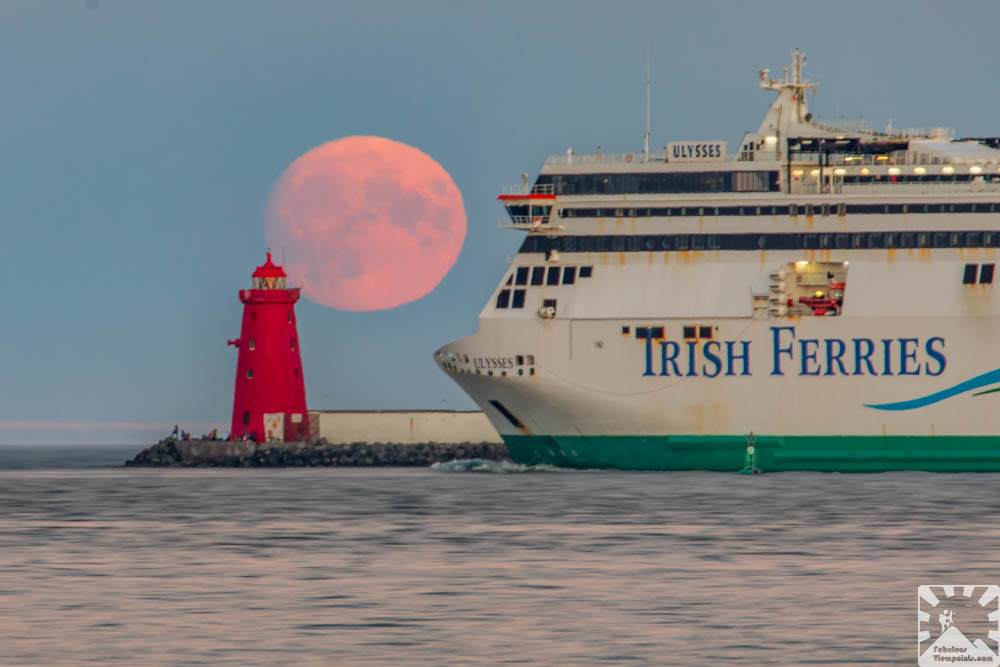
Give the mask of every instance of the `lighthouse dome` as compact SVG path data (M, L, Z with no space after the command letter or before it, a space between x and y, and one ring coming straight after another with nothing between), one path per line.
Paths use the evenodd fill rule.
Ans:
M262 265L258 266L252 275L252 284L255 289L264 289L285 288L287 275L281 267L273 263L271 253L267 251L266 262Z

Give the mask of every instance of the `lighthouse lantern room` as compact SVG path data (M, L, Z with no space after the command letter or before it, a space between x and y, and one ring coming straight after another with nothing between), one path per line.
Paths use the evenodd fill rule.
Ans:
M273 441L300 441L309 438L309 427L301 360L294 308L300 289L287 287L287 275L281 267L273 263L270 251L265 262L252 273L252 288L239 291L239 296L244 306L240 338L227 343L238 348L231 431L231 439L252 438L260 442Z

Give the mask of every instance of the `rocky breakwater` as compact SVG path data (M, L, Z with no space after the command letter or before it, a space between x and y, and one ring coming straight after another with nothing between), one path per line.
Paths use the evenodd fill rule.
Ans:
M236 441L185 440L167 438L145 449L123 465L128 466L167 467L304 467L327 466L428 466L434 463L461 459L510 460L508 451L503 443L427 443L409 444L387 443L367 443L333 444L322 438L314 442L276 443L259 443Z

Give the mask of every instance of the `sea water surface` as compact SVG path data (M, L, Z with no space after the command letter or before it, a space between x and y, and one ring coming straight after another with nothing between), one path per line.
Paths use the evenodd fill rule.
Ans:
M116 464L137 449L77 451L71 469L57 469L58 458L0 448L0 655L2 665L535 664L789 665L916 664L916 590L919 583L1000 584L997 475L901 473L867 475L575 472L494 464L455 463L428 469L130 469L80 466Z

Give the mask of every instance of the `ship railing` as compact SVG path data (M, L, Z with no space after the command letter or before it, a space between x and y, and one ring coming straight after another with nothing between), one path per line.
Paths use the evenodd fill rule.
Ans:
M794 195L827 195L845 193L858 194L873 193L893 193L900 194L907 193L940 194L991 192L1000 192L1000 180L991 182L983 180L963 182L909 182L845 183L835 178L833 182L825 181L821 192L816 180L793 182L790 193Z
M914 183L844 183L839 186L842 192L855 194L866 193L914 193L937 194L993 192L1000 192L1000 181L989 182L983 181L972 181L970 182L948 183L936 183L932 182ZM815 193L815 184L811 191Z
M634 153L618 153L614 154L608 153L577 154L573 153L567 154L553 155L546 158L545 165L550 166L581 165L608 164L625 164L662 163L667 161L665 153L650 153L645 155L640 152Z
M543 227L550 221L549 216L535 216L513 215L497 214L497 223L499 228L511 228L531 230L532 228Z
M549 184L522 185L508 185L502 186L502 195L524 195L535 194L550 195L554 194L553 184Z
M875 130L870 121L862 119L844 119L826 120L816 119L810 122L815 127L826 131L842 133L846 135L870 135L889 138L912 139L932 139L949 140L954 139L955 133L954 127L936 127L896 128L888 127L884 131Z

